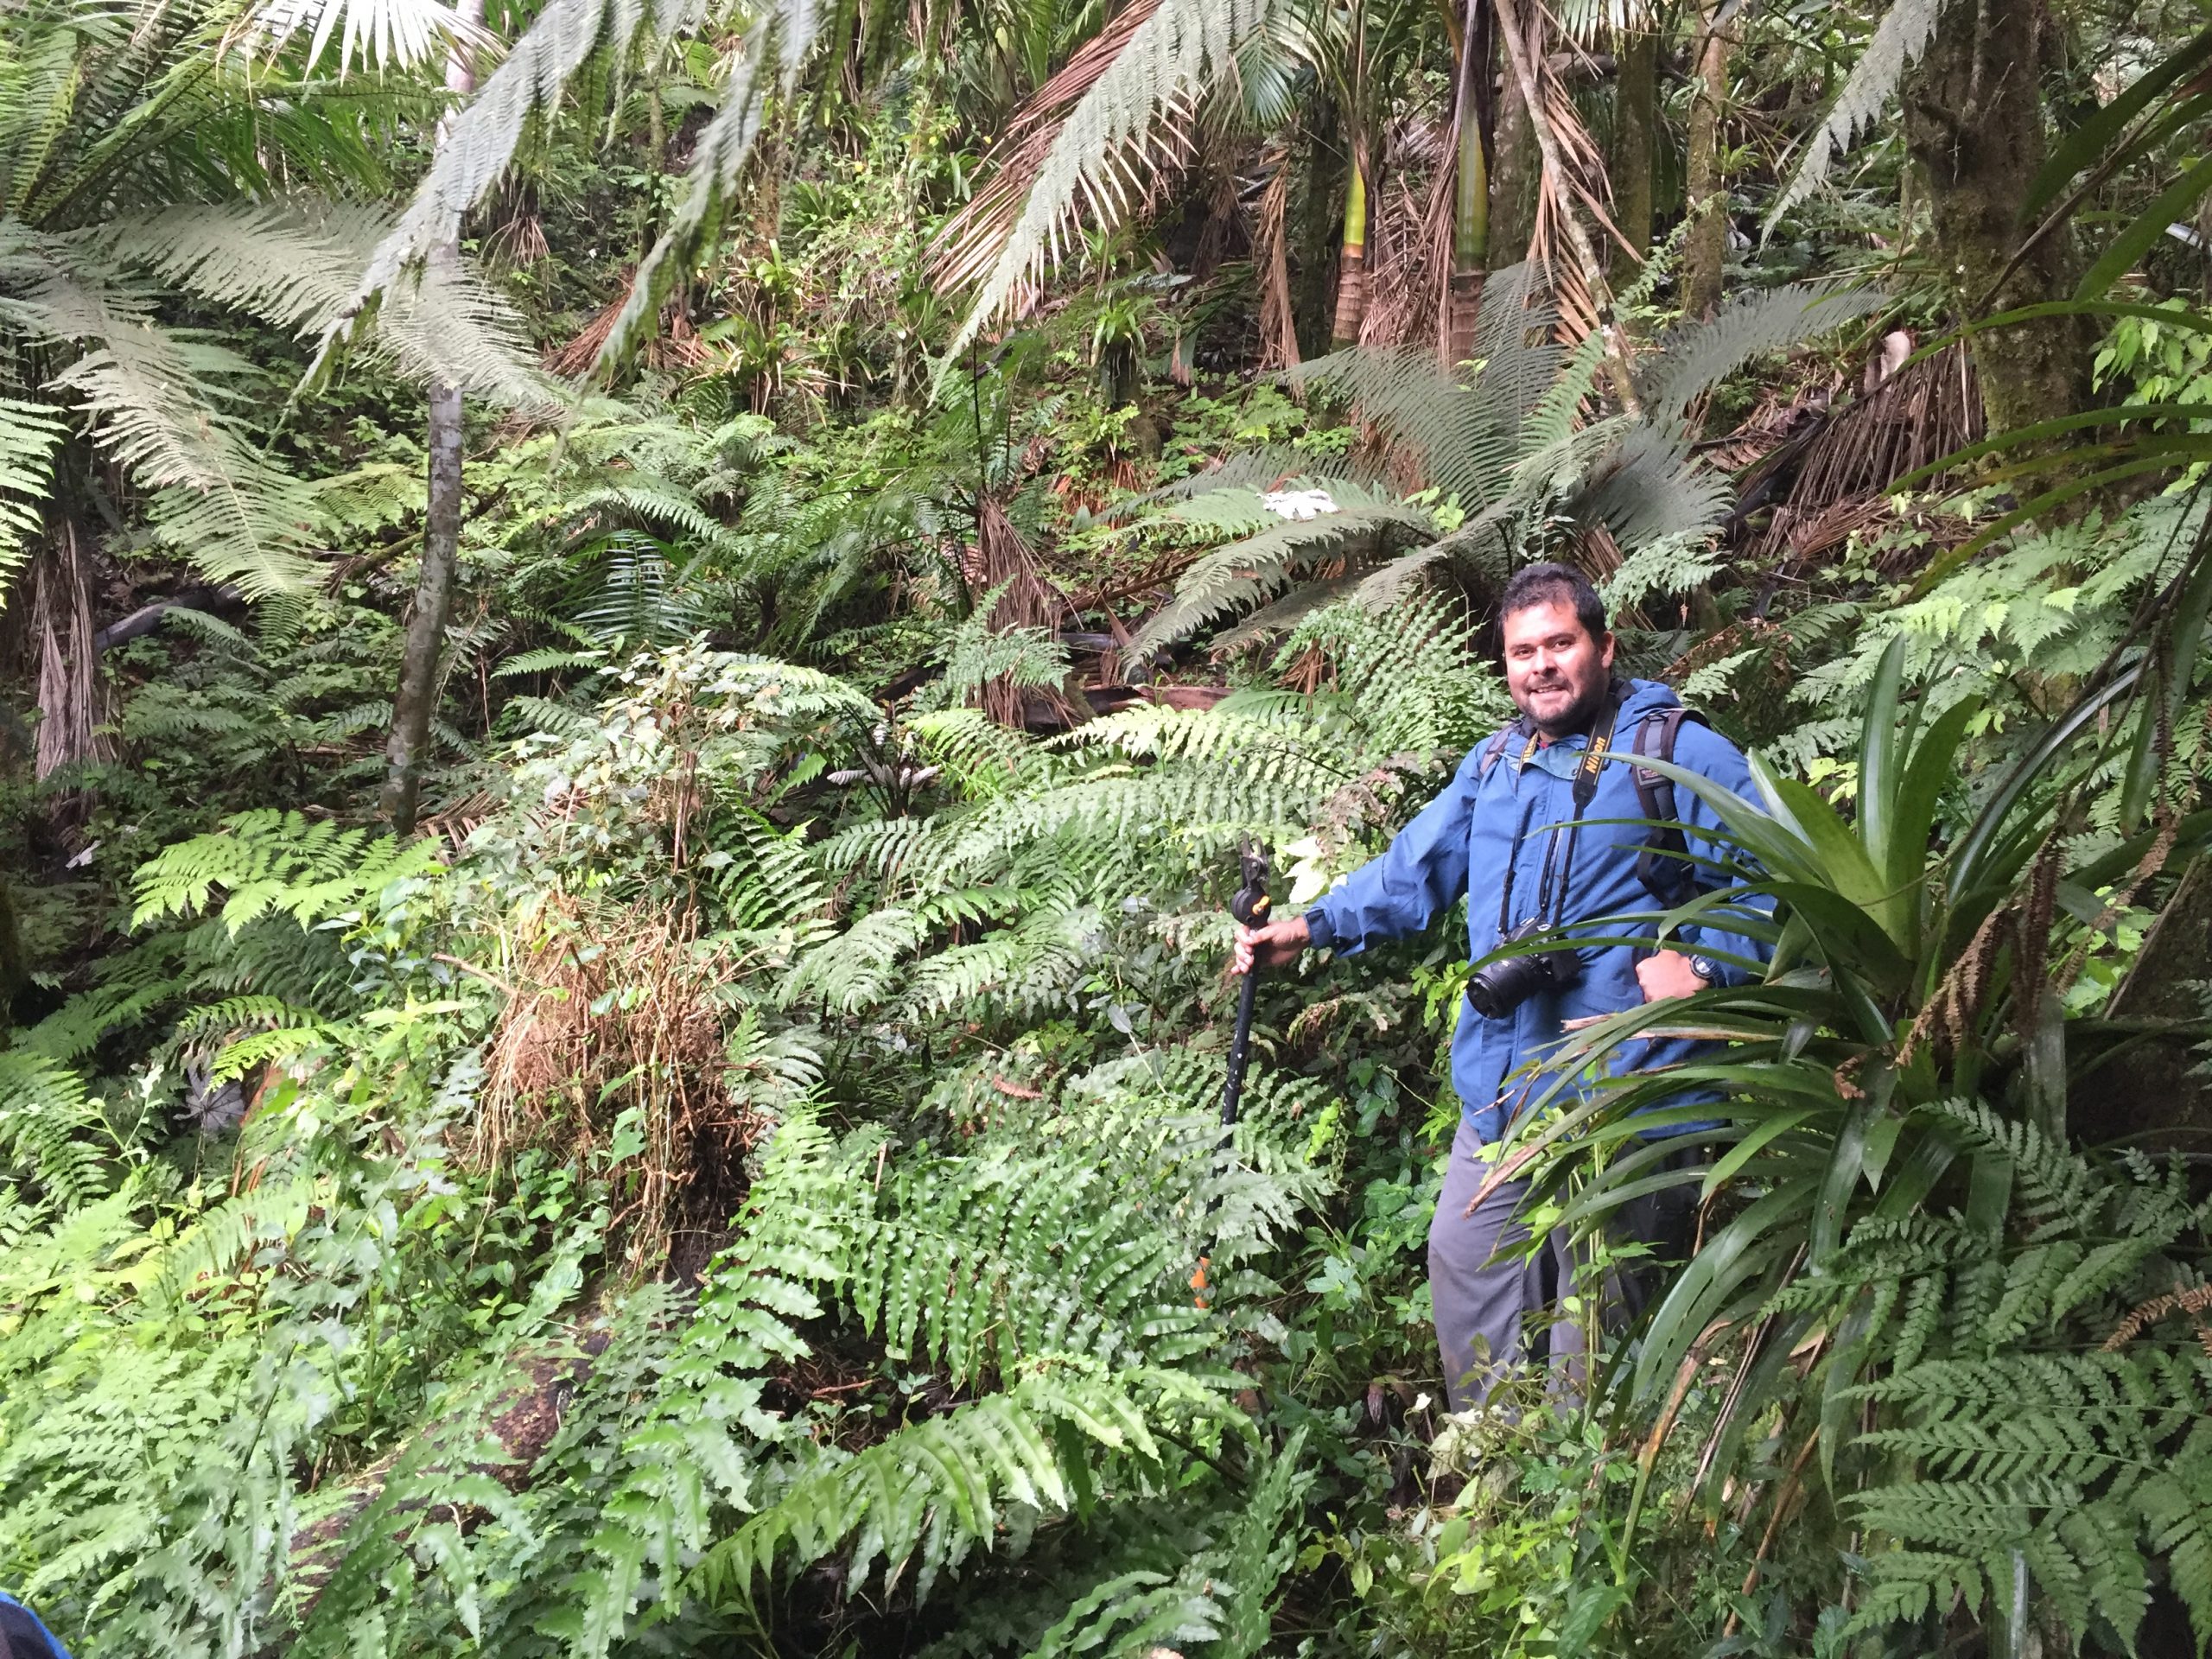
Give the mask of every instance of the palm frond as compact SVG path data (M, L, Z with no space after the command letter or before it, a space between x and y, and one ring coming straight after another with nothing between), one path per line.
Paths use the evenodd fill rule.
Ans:
M1014 111L997 146L999 159L989 178L939 230L930 250L931 283L943 294L968 288L986 277L1013 233L1039 175L1057 143L1066 117L1111 67L1137 30L1158 9L1159 0L1135 0L1077 49L1064 67ZM1187 111L1179 106L1166 111L1142 141L1161 170L1178 169L1188 160Z

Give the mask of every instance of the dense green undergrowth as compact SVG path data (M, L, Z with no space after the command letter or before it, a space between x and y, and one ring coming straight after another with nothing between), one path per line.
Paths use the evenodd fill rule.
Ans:
M89 1659L343 1656L1847 1656L2202 1653L2212 1634L2212 1340L2206 654L2212 533L2203 494L2202 33L2061 6L1780 9L1284 6L493 8L502 57L442 7L148 3L21 8L0 19L0 1578ZM1466 982L1459 928L1263 982L1242 1119L1224 1134L1230 893L1253 842L1294 905L1370 857L1512 711L1491 659L1500 582L1533 558L1574 560L1601 582L1629 671L1666 678L1753 756L1758 788L1697 857L1776 900L1764 976L1573 1033L1592 1076L1664 1026L1716 1040L1693 1073L1557 1090L1514 1132L1544 1220L1586 1236L1580 1319L1625 1254L1607 1216L1662 1182L1697 1192L1698 1249L1577 1393L1529 1376L1486 1413L1446 1414L1429 1319L1425 1242L1459 1109L1440 1064ZM407 695L399 664L450 553L452 607L420 654L422 812L378 807ZM460 478L433 500L423 388L459 385ZM1992 181L1960 143L2024 105L2034 125ZM446 59L474 51L483 90L443 123ZM1544 49L1517 65L1499 39L1517 11ZM1611 919L1648 938L1696 906Z

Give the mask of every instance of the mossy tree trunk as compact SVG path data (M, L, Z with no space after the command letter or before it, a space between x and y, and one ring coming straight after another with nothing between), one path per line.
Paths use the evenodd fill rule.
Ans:
M1657 154L1656 94L1659 39L1650 19L1643 26L1624 29L1619 40L1611 172L1618 228L1639 257L1649 252L1653 225L1654 173ZM1617 268L1624 261L1617 247L1612 257Z
M1719 24L1720 6L1707 5L1694 51L1694 78L1686 146L1686 213L1690 221L1683 253L1682 312L1685 318L1708 318L1717 310L1721 296L1728 228L1727 191L1721 164L1720 120L1726 100L1732 42L1726 26Z
M2012 256L2024 236L2020 221L2025 191L2046 160L2045 115L2037 69L2052 22L2039 0L2018 3L1952 7L1905 87L1905 135L1912 160L1923 177L1935 251L1961 316L1968 320L2065 298L2075 279L2072 243L2063 233L2044 237L2016 264ZM2055 316L1974 334L1972 347L1989 429L1999 432L2087 407L2094 340L2086 319Z

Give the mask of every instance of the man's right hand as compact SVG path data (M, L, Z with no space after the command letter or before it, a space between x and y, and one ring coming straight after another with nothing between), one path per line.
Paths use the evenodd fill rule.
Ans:
M1300 915L1257 928L1237 926L1231 962L1231 973L1242 976L1255 966L1271 969L1294 963L1311 942L1307 921Z

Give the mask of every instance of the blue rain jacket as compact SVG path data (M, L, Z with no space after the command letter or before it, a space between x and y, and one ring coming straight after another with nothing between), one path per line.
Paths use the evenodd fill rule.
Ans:
M1580 734L1536 748L1523 765L1526 741L1516 730L1485 773L1487 740L1463 760L1448 787L1401 831L1386 851L1333 888L1305 912L1313 944L1351 955L1372 944L1418 934L1465 895L1471 958L1478 962L1498 944L1501 893L1510 927L1535 913L1548 842L1556 825L1562 865L1575 773L1588 745ZM1564 1021L1642 1005L1634 950L1624 944L1581 946L1581 983L1566 991L1543 989L1498 1020L1485 1019L1462 998L1452 1053L1452 1077L1466 1119L1484 1144L1498 1140L1522 1106L1551 1079L1513 1074L1561 1039ZM1620 938L1630 927L1573 927L1598 918L1662 910L1636 876L1637 860L1649 835L1643 818L1627 759L1605 761L1583 822L1560 912L1572 932ZM1756 800L1745 758L1726 737L1688 721L1678 728L1673 763ZM1712 1046L1679 1039L1630 1039L1613 1055L1615 1071L1646 1071L1683 1063ZM1664 683L1629 680L1614 729L1617 751L1625 755L1639 718L1679 702ZM1681 929L1669 948L1766 960L1766 945L1712 925ZM1675 818L1696 829L1718 829L1719 817L1688 788L1676 785ZM1691 854L1724 856L1726 849L1691 833ZM1748 970L1719 960L1720 982L1742 982ZM1770 911L1770 901L1746 899L1744 908ZM1700 870L1701 884L1713 886L1714 873Z

